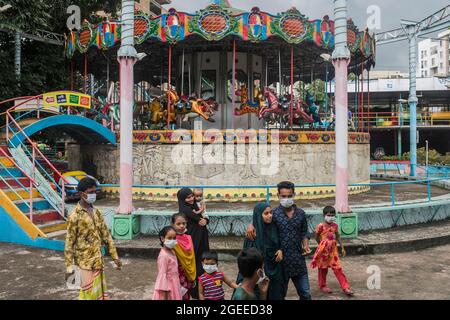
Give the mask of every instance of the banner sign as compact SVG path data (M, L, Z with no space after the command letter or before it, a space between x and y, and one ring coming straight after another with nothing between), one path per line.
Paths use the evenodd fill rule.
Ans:
M47 93L43 95L44 104L44 108L67 106L78 107L90 109L91 107L91 98L89 95L73 92L68 92L60 91L58 92Z

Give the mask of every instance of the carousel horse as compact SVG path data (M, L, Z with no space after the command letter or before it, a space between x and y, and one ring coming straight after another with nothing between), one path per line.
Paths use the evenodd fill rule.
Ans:
M202 99L198 99L196 95L191 95L191 97L183 97L183 99L179 99L175 105L175 112L184 118L191 115L191 114L195 114L210 122L216 122L212 117L214 115L214 111L218 111L218 105L215 101L210 99L206 100Z
M234 112L236 116L239 116L253 113L258 114L261 108L265 107L265 102L263 94L257 89L255 89L255 96L257 100L257 102L253 103L248 99L248 90L244 84L239 91L238 90L237 95L241 97L241 103L240 107L235 108Z
M276 95L270 88L266 87L265 86L263 93L264 98L267 102L267 104L262 107L259 111L258 115L260 120L264 118L266 114L270 113L277 114L281 113L280 104L278 99Z

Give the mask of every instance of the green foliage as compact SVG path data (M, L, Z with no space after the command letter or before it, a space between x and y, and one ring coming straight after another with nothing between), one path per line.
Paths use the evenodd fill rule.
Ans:
M430 165L446 165L450 164L450 153L443 155L433 149L429 149L428 155L429 159L428 160ZM426 149L424 148L420 148L418 149L417 150L417 162L420 164L426 164ZM404 153L400 159L396 156L386 156L381 160L396 160L409 161L410 159L410 153L408 152Z
M40 93L68 88L70 83L69 74L69 63L64 59L64 46L57 46L23 38L21 40L21 73L20 86L15 75L14 58L15 50L14 33L0 32L0 64L2 68L0 75L0 101L14 97L40 94ZM95 11L102 10L115 16L121 0L75 0L0 0L0 7L10 3L12 7L0 14L0 28L31 33L37 29L63 34L67 32L66 21L69 16L66 12L68 6L74 4L79 6L81 10L81 19L87 19L92 23L98 22L102 19L94 15ZM0 109L0 114L9 106L3 105Z
M299 94L301 99L305 101L307 93L308 93L314 97L315 101L317 101L321 104L325 103L326 98L325 89L325 82L319 79L317 79L311 83L305 84L304 82L300 81L298 82L294 88L296 90L297 94Z

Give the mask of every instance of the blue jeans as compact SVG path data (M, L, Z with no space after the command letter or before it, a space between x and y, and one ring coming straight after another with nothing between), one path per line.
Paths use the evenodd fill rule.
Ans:
M285 282L285 289L286 287L285 297L287 294L287 290L289 281L291 278L293 282L300 300L311 300L311 295L309 283L308 273L304 273L306 274L292 277L286 277Z

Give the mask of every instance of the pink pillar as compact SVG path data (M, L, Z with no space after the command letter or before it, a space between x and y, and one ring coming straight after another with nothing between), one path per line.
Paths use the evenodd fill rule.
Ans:
M133 86L134 82L133 67L136 60L132 57L119 57L120 69L120 203L118 211L119 214L131 214L133 209L132 202L133 168L132 164L133 158L132 146L133 126L133 110L134 94Z
M347 89L348 69L349 59L343 58L338 58L333 60L333 64L335 68L336 79L335 90L336 120L335 132L336 150L336 200L335 207L338 212L343 213L349 213L350 209L348 203L348 94Z

